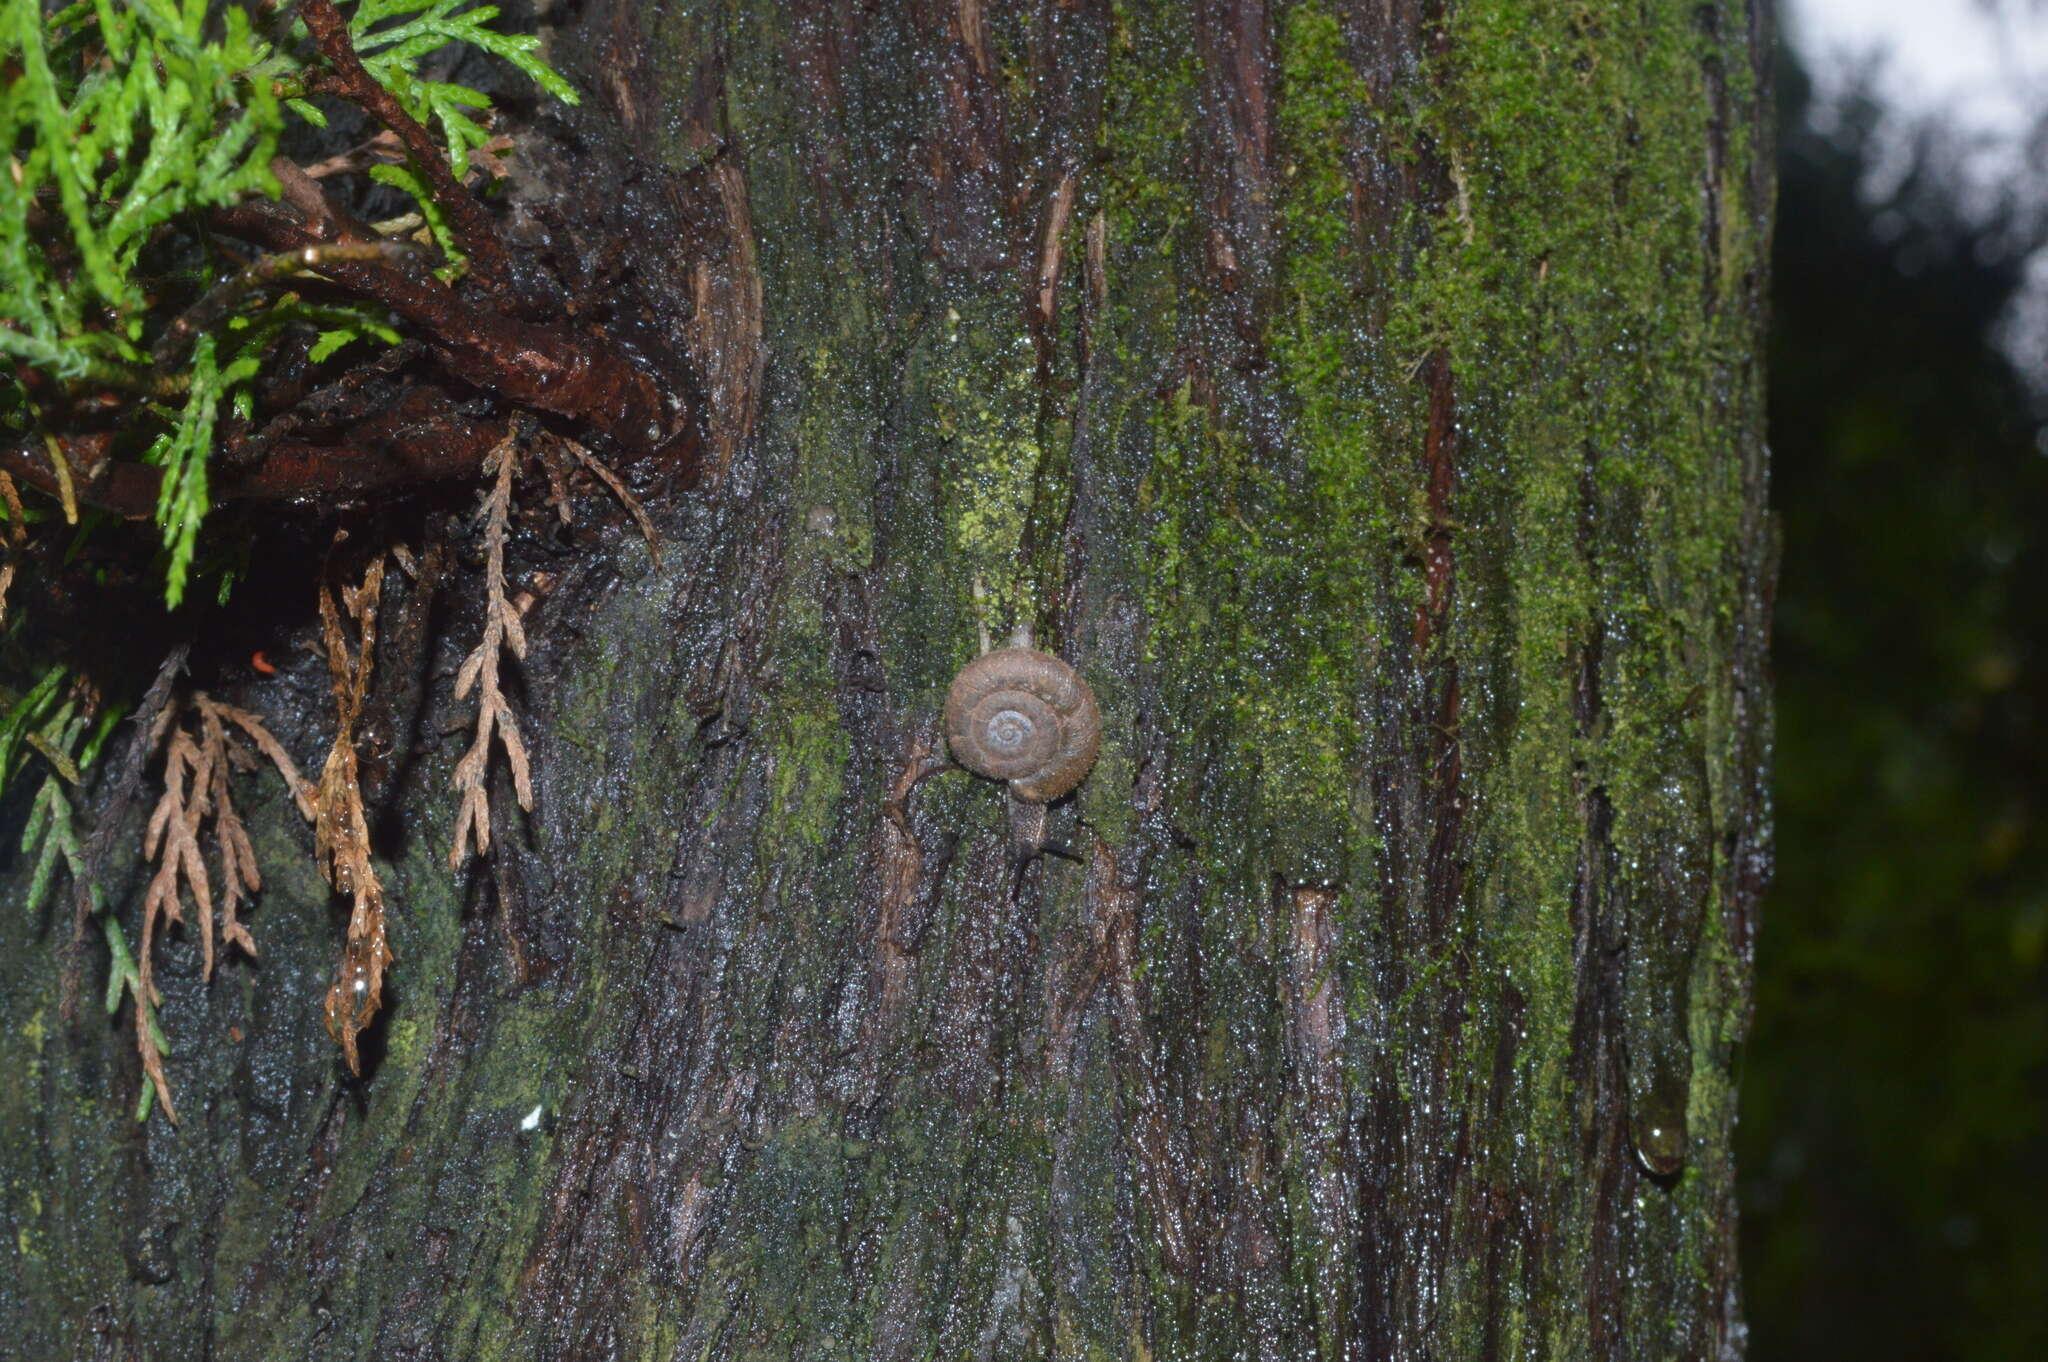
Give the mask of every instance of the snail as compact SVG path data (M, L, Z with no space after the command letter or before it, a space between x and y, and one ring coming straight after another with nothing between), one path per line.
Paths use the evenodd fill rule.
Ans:
M1030 647L1011 647L983 653L960 670L950 687L945 706L946 740L954 759L976 774L1006 782L1015 801L1044 805L1076 788L1094 764L1101 739L1101 716L1091 689L1072 667L1055 656Z

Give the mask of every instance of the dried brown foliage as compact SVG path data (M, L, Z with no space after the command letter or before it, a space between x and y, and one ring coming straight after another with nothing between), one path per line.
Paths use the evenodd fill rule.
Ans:
M135 1036L145 1071L170 1120L177 1120L162 1065L163 1046L152 1014L161 997L152 982L153 944L160 922L185 922L185 900L197 904L205 973L210 979L215 965L214 922L217 896L221 938L255 956L256 946L237 910L262 886L260 869L246 828L232 802L229 774L258 768L258 753L282 774L302 815L315 827L316 860L333 890L350 897L352 911L337 977L326 998L326 1021L352 1072L360 1072L357 1038L380 1008L383 972L393 959L385 934L383 889L370 858L365 812L357 772L355 729L369 685L384 564L381 555L358 586L320 592L321 617L337 712L337 732L316 787L305 780L288 754L255 715L199 692L184 706L169 705L156 716L151 742L164 748L163 789L145 833L144 855L158 864L144 897ZM216 879L201 851L201 835L209 820L220 863Z
M258 760L228 727L238 727L277 768L304 812L309 807L307 787L289 756L254 715L197 692L186 707L166 707L157 717L152 741L164 747L163 789L145 831L143 854L157 866L144 895L135 1023L137 1047L147 1076L169 1119L177 1121L162 1064L162 1049L153 1027L152 1011L161 998L152 981L154 940L159 922L183 922L186 896L195 904L203 951L203 973L210 980L215 967L214 884L201 848L201 833L209 819L220 862L220 927L222 939L255 956L256 946L236 911L261 887L261 875L252 843L232 801L230 772L257 770ZM182 722L188 716L196 721L196 733Z
M0 472L0 504L4 504L8 517L6 540L11 551L8 560L0 566L0 623L4 623L7 610L7 598L16 574L17 566L12 554L21 550L27 539L27 518L13 479L4 472Z
M543 430L537 449L540 464L549 482L548 503L556 509L560 522L566 526L572 519L568 481L573 468L565 456L571 456L605 486L629 513L648 544L655 564L659 566L661 559L660 543L651 519L642 504L610 467L577 441Z
M460 700L481 683L475 739L454 770L453 784L461 800L448 862L451 871L460 867L471 844L479 855L489 850L491 825L486 779L492 737L495 732L507 755L520 808L531 811L532 796L528 758L513 715L500 687L499 662L501 649L509 648L516 658L525 656L526 642L518 610L507 600L504 578L504 549L510 516L518 434L517 429L491 453L485 469L496 476L481 505L487 551L485 630L477 647L466 659L457 677L455 697Z
M358 587L343 587L339 607L332 592L324 587L320 594L321 617L337 712L337 731L312 802L317 860L332 889L351 898L351 914L337 976L325 999L326 1022L352 1073L361 1073L357 1039L380 1008L383 972L393 959L385 934L383 889L370 859L367 823L359 784L354 733L368 687L374 655L376 621L385 561L380 554ZM344 613L354 626L357 641L352 651L343 622Z
M644 507L609 467L576 441L564 438L559 442L611 491L632 516L648 544L654 562L658 567L662 559L659 540L651 520Z
M262 884L254 846L232 800L230 773L257 769L259 753L280 772L315 832L316 861L333 890L351 899L351 912L338 972L325 998L326 1023L352 1073L360 1071L359 1037L381 1009L384 972L394 959L386 934L384 889L372 862L355 745L356 729L370 686L385 560L381 554L358 585L320 591L320 611L337 717L336 733L316 786L307 782L257 716L198 692L185 705L168 704L155 715L148 746L164 753L163 788L145 834L144 856L157 864L143 903L136 1037L145 1072L168 1117L176 1120L162 1063L164 1044L153 1013L161 997L152 982L153 946L160 924L186 922L186 900L196 904L206 977L215 970L215 914L222 940L254 956L258 948L239 914ZM486 545L486 610L483 636L458 673L455 699L479 692L474 739L452 774L460 802L448 864L457 870L470 851L488 853L492 833L487 781L493 739L505 751L519 805L532 809L530 761L501 680L501 654L526 655L520 607L508 597L504 561L525 424L517 421L484 464L491 481L479 509ZM566 509L565 454L572 455L626 504L657 553L654 529L644 510L606 466L573 441L545 434L555 500ZM201 844L210 824L219 869L210 868Z
M486 540L486 606L484 635L459 670L455 691L457 700L480 688L474 742L457 764L451 781L461 799L447 864L452 871L459 868L471 850L480 855L490 850L491 826L487 778L493 735L507 756L520 808L532 810L530 762L515 717L502 691L499 672L501 651L509 649L516 658L525 657L526 643L519 607L507 597L503 554L512 512L513 485L525 423L515 420L510 433L485 460L485 473L493 479L479 509ZM549 499L565 523L570 517L562 451L568 452L606 486L631 513L659 563L659 540L646 510L610 469L576 441L543 432L540 462L550 481Z

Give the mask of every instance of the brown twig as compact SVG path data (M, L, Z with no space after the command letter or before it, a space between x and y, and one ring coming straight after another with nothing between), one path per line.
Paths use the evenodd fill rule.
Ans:
M385 487L420 484L473 476L506 427L504 421L466 416L451 393L424 384L411 389L379 413L347 431L348 443L328 444L308 440L278 439L264 443L260 462L237 468L235 450L223 451L211 474L213 502L292 499L301 497L344 498ZM129 518L153 516L162 476L156 467L114 461L105 466L100 477L79 487L80 502ZM55 496L55 488L45 462L18 448L0 446L0 470Z
M151 743L165 745L162 789L145 832L143 855L158 864L143 898L141 945L137 956L135 1040L144 1070L169 1120L177 1120L151 1014L161 997L153 982L155 940L159 924L185 921L183 902L188 894L195 905L203 952L202 976L211 980L216 962L214 931L215 892L200 843L201 831L210 819L221 866L219 905L221 940L255 957L258 948L236 911L261 888L262 878L253 843L232 801L231 772L257 770L257 761L229 730L230 723L241 730L278 769L305 815L312 818L311 793L288 755L255 715L216 700L203 691L194 693L187 710L197 720L196 735L180 722L180 710L164 707L150 726Z
M508 255L495 229L475 197L456 179L431 135L404 108L398 100L366 71L354 50L346 21L330 0L302 0L298 11L331 70L331 80L319 82L319 88L350 100L397 135L431 189L470 258L472 271L480 284L494 293L506 292L511 280Z
M135 1040L146 1073L169 1120L177 1121L161 1059L149 1026L149 1012L161 999L153 981L154 943L158 921L177 922L183 920L181 884L197 905L203 943L205 972L210 976L213 964L212 899L210 884L196 834L207 807L211 772L207 752L181 728L172 726L161 793L144 837L143 856L159 863L143 897L140 947L137 956Z
M322 184L288 157L280 155L272 158L268 166L279 182L282 201L301 214L303 224L319 240L372 239L378 235L371 226L333 201ZM264 209L265 205L254 201L215 211L219 214L232 213L238 208Z
M649 451L662 435L663 405L655 384L604 338L473 307L439 281L376 261L332 260L317 266L317 272L350 291L384 305L421 330L452 372L517 404L591 424L630 451ZM219 228L278 250L294 250L325 238L276 206L250 203L217 211L213 218Z
M332 155L303 167L303 174L315 180L341 173L358 172L372 165L395 163L404 159L402 145L394 132L385 128L363 143L346 151Z
M194 695L194 707L201 716L205 746L222 754L213 763L213 785L210 799L214 820L214 832L223 865L222 934L224 942L235 944L253 957L257 954L255 943L239 920L235 909L261 888L262 879L253 844L233 805L228 780L229 769L255 770L257 763L227 729L229 722L244 732L285 781L302 815L310 822L316 817L312 791L283 747L254 714L201 693Z

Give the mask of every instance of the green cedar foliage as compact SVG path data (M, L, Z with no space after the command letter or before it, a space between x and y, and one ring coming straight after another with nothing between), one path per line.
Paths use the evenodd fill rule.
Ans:
M325 116L306 94L306 76L317 61L302 24L293 22L277 42L263 35L247 7L199 0L88 0L46 15L38 0L0 0L0 131L8 160L0 175L0 355L53 381L133 393L143 429L143 458L165 470L157 516L166 555L166 600L175 607L187 589L200 524L208 507L206 467L221 402L248 412L269 346L285 326L315 325L319 360L357 339L392 341L396 335L373 308L310 307L287 292L249 314L228 315L195 341L180 366L152 363L149 346L175 318L154 300L137 267L146 249L208 209L278 189L269 167L289 111L324 126ZM362 0L350 14L352 37L366 69L423 123L441 128L450 165L461 176L489 135L481 119L490 102L480 91L422 76L423 61L451 43L468 43L507 60L555 96L574 101L573 91L536 55L537 38L490 29L495 7L466 8L466 0ZM39 432L35 393L10 366L0 383L0 438L34 444ZM441 221L416 174L387 166L375 177L415 196L430 228Z
M91 765L122 712L108 706L95 715L75 689L65 687L65 668L54 665L25 694L0 695L0 787L12 782L27 766L30 753L41 755L45 774L32 802L18 847L34 867L23 907L31 916L39 912L47 901L59 862L76 883L86 881L85 857L75 822L71 790L79 786L82 771ZM107 912L98 884L89 884L92 905L99 914L112 961L106 1006L109 1014L117 1009L124 992L134 994L154 1040L164 1046L153 1003L140 997L138 971L120 923Z
M381 308L308 300L287 290L247 290L207 316L187 343L163 344L179 315L160 295L187 302L241 265L205 251L204 212L279 189L270 167L289 113L324 128L327 115L306 94L319 59L301 22L270 19L271 9L209 0L89 0L54 10L37 0L0 0L0 348L0 438L58 460L63 397L115 392L128 404L120 453L163 469L156 521L163 541L166 603L177 607L189 587L200 526L209 506L207 466L224 403L240 418L252 416L268 355L284 330L311 329L310 362L320 365L359 340L391 345L401 337ZM466 43L509 61L552 95L573 103L577 96L537 55L538 38L493 31L497 8L453 0L363 0L350 11L350 32L363 66L424 125L438 128L458 178L488 141L488 98L472 88L423 76L423 63L451 43ZM121 711L92 705L57 665L17 692L0 680L0 793L41 771L19 847L34 867L26 910L40 912L62 867L76 882L86 873L73 796ZM120 923L99 912L112 963L105 1003L110 1014L131 994L159 1051L168 1051ZM422 179L411 167L380 166L371 177L408 193L455 277L463 262ZM20 507L32 521L52 512ZM144 1083L142 1116L155 1091Z

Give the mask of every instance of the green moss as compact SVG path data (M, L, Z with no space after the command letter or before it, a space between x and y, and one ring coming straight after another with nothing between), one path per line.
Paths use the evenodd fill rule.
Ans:
M803 521L792 530L803 537L804 555L829 572L858 573L871 567L875 548L872 509L875 464L869 450L876 437L871 413L860 399L874 375L847 357L860 353L870 328L862 300L855 296L841 304L837 335L810 347L807 399L796 419L798 496Z
M1182 172L1182 161L1197 115L1196 86L1201 68L1177 14L1144 0L1117 0L1112 9L1104 132L1109 161L1105 168L1109 183L1102 200L1114 244L1150 260L1163 271L1188 251L1187 230L1194 222L1194 195ZM1111 305L1128 307L1136 300L1121 286Z
M836 715L796 708L780 716L774 738L770 817L786 835L816 847L822 846L831 834L849 755L847 740Z
M922 437L935 443L941 515L947 527L948 569L958 583L968 628L983 623L999 642L1018 624L1036 625L1051 582L1043 577L1057 562L1030 554L1029 533L1034 523L1058 525L1066 489L1061 422L1046 423L1034 346L1017 325L1013 299L980 291L953 299L923 337L910 372L927 425Z
M47 1036L45 1021L46 1008L38 1007L21 1029L22 1036L30 1043L33 1058L40 1059Z
M1744 149L1724 174L1723 254L1702 284L1701 132L1708 64L1747 71L1740 49L1704 34L1685 5L1583 5L1567 10L1503 2L1460 9L1433 79L1444 96L1416 109L1412 135L1448 165L1446 202L1420 220L1424 244L1394 296L1387 330L1399 355L1442 345L1458 380L1464 479L1458 495L1460 593L1504 593L1506 633L1475 612L1464 639L1472 699L1486 705L1464 728L1468 766L1477 776L1475 831L1492 850L1483 893L1497 919L1495 954L1529 1004L1522 1063L1550 1128L1571 1128L1565 1073L1574 989L1570 903L1584 839L1583 800L1595 788L1612 803L1619 897L1634 904L1635 959L1687 958L1684 918L1713 904L1667 902L1648 868L1674 837L1708 837L1707 789L1728 780L1697 716L1722 704L1730 682L1704 660L1727 657L1738 582L1742 462L1724 399L1751 344L1755 324L1737 291L1756 265L1759 237L1743 208ZM1730 989L1695 983L1688 1014L1630 1022L1692 1035L1690 1121L1725 1131L1720 1058L1700 1038L1722 1030ZM1600 721L1589 729L1579 719L1579 676L1594 656ZM1704 749L1718 770L1703 787L1686 773Z
M1137 697L1125 678L1103 667L1084 670L1084 676L1094 692L1103 721L1103 741L1094 766L1075 795L1082 820L1111 846L1125 845L1132 833L1137 819L1132 797L1138 773L1129 740L1136 723Z
M1630 882L1652 847L1700 831L1707 791L1728 787L1727 754L1698 716L1725 712L1727 681L1703 662L1729 653L1740 532L1741 462L1725 394L1754 337L1742 295L1762 241L1745 207L1748 143L1736 142L1724 169L1720 257L1702 278L1701 120L1709 64L1732 72L1731 97L1751 99L1740 44L1702 32L1684 6L1462 6L1433 69L1377 102L1351 65L1352 41L1335 12L1304 2L1279 15L1274 286L1283 303L1266 338L1283 391L1281 435L1262 438L1228 382L1181 390L1144 419L1150 462L1135 502L1148 527L1143 596L1176 744L1169 803L1202 808L1205 903L1255 903L1268 877L1346 879L1379 855L1361 777L1375 742L1353 699L1373 692L1421 598L1416 548L1447 529L1458 574L1450 627L1431 644L1459 664L1464 696L1458 738L1470 871L1459 936L1511 982L1526 1012L1517 1061L1533 1129L1573 1129L1567 1066L1577 976L1571 908L1594 787L1611 802L1624 890L1651 906L1638 955L1688 954L1659 931L1702 905L1657 904L1655 884ZM1188 257L1187 206L1161 174L1188 129L1188 88L1171 69L1155 94L1112 95L1110 223L1137 247L1110 260L1129 297L1161 303L1146 274ZM1420 449L1428 418L1420 365L1440 350L1454 379L1459 477L1448 527L1429 522ZM1441 174L1442 201L1362 232L1354 188L1373 155ZM1160 317L1107 307L1120 354L1154 353L1204 305L1186 264ZM1737 970L1656 1025L1695 1033L1691 1119L1721 1120L1700 1085L1702 1023L1727 1031ZM1374 1008L1373 894L1349 885L1339 901L1361 1012ZM1416 963L1397 1017L1458 986L1449 959ZM1480 1035L1503 1024L1492 991L1467 995ZM1601 696L1598 723L1582 722L1579 685L1590 658ZM1117 22L1142 48L1146 13L1125 5ZM1703 787L1685 773L1702 749L1718 764ZM1148 926L1147 961L1174 943ZM1488 1083L1475 1048L1467 1082ZM1503 1156L1500 1177L1529 1176Z

